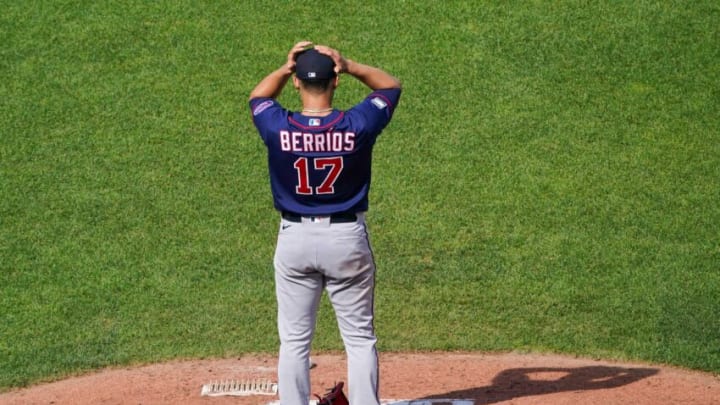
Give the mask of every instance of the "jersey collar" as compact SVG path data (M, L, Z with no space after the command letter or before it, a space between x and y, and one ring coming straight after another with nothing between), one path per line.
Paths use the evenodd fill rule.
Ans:
M345 116L343 111L334 110L331 114L323 117L315 117L302 115L301 113L295 112L289 118L289 122L294 126L302 130L315 131L323 131L333 126Z

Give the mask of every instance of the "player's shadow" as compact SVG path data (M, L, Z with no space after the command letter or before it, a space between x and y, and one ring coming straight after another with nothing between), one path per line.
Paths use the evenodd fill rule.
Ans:
M626 385L657 374L660 370L652 368L634 368L599 366L586 366L588 367L566 368L545 367L533 368L518 368L505 370L499 373L493 380L491 385L443 393L431 396L423 399L473 399L475 405L491 404L521 397L548 394L571 391L582 391L615 388Z

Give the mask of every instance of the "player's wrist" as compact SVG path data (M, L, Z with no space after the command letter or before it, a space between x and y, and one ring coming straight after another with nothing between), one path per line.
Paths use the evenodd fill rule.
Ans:
M358 69L359 63L353 60L349 59L345 59L345 67L344 72L354 76L356 76L358 72Z
M287 77L291 76L294 72L295 68L294 63L288 62L287 62L278 69L277 72L282 75Z

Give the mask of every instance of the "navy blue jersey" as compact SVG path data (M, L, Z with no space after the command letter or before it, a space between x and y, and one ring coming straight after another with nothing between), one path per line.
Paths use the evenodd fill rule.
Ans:
M330 115L323 117L311 117L284 109L274 98L253 98L250 103L254 123L268 150L268 163L271 189L276 209L306 215L327 215L340 212L360 212L368 210L368 194L371 182L371 165L372 151L377 137L390 121L400 96L401 89L375 90L360 103L346 111L334 110Z

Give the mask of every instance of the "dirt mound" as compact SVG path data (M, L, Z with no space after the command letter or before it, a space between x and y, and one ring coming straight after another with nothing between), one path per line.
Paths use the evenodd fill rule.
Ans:
M720 376L655 365L618 363L557 356L517 354L439 353L405 354L401 353L385 353L380 356L381 397L386 404L450 405L511 404L517 405L538 404L631 404L635 405L688 404L720 404ZM102 370L86 375L0 394L0 404L267 404L276 402L278 398L274 395L204 397L200 395L202 386L217 380L276 380L276 357L245 356L237 359L178 361L132 368ZM346 380L346 358L340 354L322 354L311 358L318 365L311 370L313 391L321 395L336 382Z

